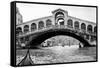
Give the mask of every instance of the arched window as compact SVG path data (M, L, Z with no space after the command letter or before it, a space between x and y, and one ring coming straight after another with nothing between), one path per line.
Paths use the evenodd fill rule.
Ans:
M46 27L50 27L52 25L51 21L52 22L49 18L47 21L46 19Z
M94 29L94 33L97 33L97 27L95 25Z
M32 23L31 26L31 31L37 30L35 29L37 28L35 23Z
M75 21L74 25L75 29L79 29L79 22L77 21Z
M58 25L64 25L64 19L63 18L59 18L57 22L60 24Z
M84 30L86 30L86 26L85 23L82 23L81 25L81 29Z
M72 19L70 19L67 21L67 25L70 27L73 27L73 23Z
M29 25L25 25L24 28L24 33L30 32L29 31Z
M55 18L60 17L64 17L64 13L62 12L58 12L55 14Z
M19 26L16 30L16 34L18 35L22 33L22 28L20 27Z
M42 21L41 20L38 24L38 28L41 29L44 27L44 22Z
M88 25L87 27L87 31L90 33L92 33L92 25Z

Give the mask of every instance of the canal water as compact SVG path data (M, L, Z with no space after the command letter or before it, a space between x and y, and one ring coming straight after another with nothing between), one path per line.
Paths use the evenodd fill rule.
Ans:
M28 50L30 51L30 56L32 60L34 63L35 64L44 64L57 63L72 62L88 61L96 61L96 47L87 47L79 48L79 46L75 45L73 46L63 46L65 47L60 46L46 47L38 49L32 49ZM24 58L27 52L27 49L23 49L22 51L21 49L16 51L17 57L17 61L16 59L17 64Z

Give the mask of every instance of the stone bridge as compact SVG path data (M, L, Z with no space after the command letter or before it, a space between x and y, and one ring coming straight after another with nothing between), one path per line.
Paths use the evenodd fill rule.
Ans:
M60 9L56 9L58 10L54 10L52 13L54 14L51 16L49 16L33 20L20 24L16 26L16 44L20 44L24 43L25 45L25 47L33 47L38 45L44 41L45 40L51 37L58 35L65 35L70 36L75 38L81 42L82 42L84 46L89 46L96 45L97 37L97 28L96 23L80 19L79 19L75 17L69 16L67 11Z

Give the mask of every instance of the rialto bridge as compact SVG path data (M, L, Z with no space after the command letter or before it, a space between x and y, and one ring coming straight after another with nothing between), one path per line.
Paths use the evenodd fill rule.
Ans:
M26 22L16 25L16 42L17 40L16 44L20 44L24 43L26 47L34 47L35 45L39 45L41 43L45 40L51 37L58 35L65 35L70 36L75 38L81 42L82 42L84 46L89 46L96 45L97 37L97 27L96 23L84 20L74 17L68 15L68 12L62 9L57 9L53 11L52 10L52 15L50 16L40 18Z

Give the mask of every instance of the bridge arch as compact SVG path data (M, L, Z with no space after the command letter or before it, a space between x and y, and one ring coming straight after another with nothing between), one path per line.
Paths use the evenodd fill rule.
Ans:
M87 28L87 32L92 33L93 30L91 29L93 28L92 25L88 25Z
M21 27L17 27L16 30L16 34L18 35L22 33L22 28Z
M69 27L73 27L73 20L72 19L68 19L67 24Z
M37 34L37 36L33 37L32 38L28 43L27 45L30 45L32 47L36 46L40 44L45 41L45 40L54 36L61 35L65 35L70 36L77 39L78 40L83 43L84 46L91 46L88 41L79 35L76 34L72 32L65 30L67 29L61 29L63 30L59 29L55 29L57 30L50 30L42 32Z
M37 29L37 25L34 23L32 23L31 26L31 31L33 31Z
M46 22L46 27L50 27L52 25L52 21L49 19L47 19Z
M63 18L59 18L58 20L57 18L57 23L59 23L59 25L64 25L64 19Z
M44 27L44 22L43 21L39 21L38 25L38 29L43 29Z
M55 15L55 19L58 17L64 17L64 13L60 11L61 12L57 12Z
M24 28L24 33L30 32L29 31L29 25L25 25Z
M79 29L79 22L77 21L74 22L74 27L75 29Z
M56 13L55 16L55 22L56 20L55 24L58 25L59 24L60 25L64 25L64 21L66 21L64 19L65 17L63 12L61 11L60 11Z
M84 23L81 24L81 29L85 31L86 29L86 24Z

